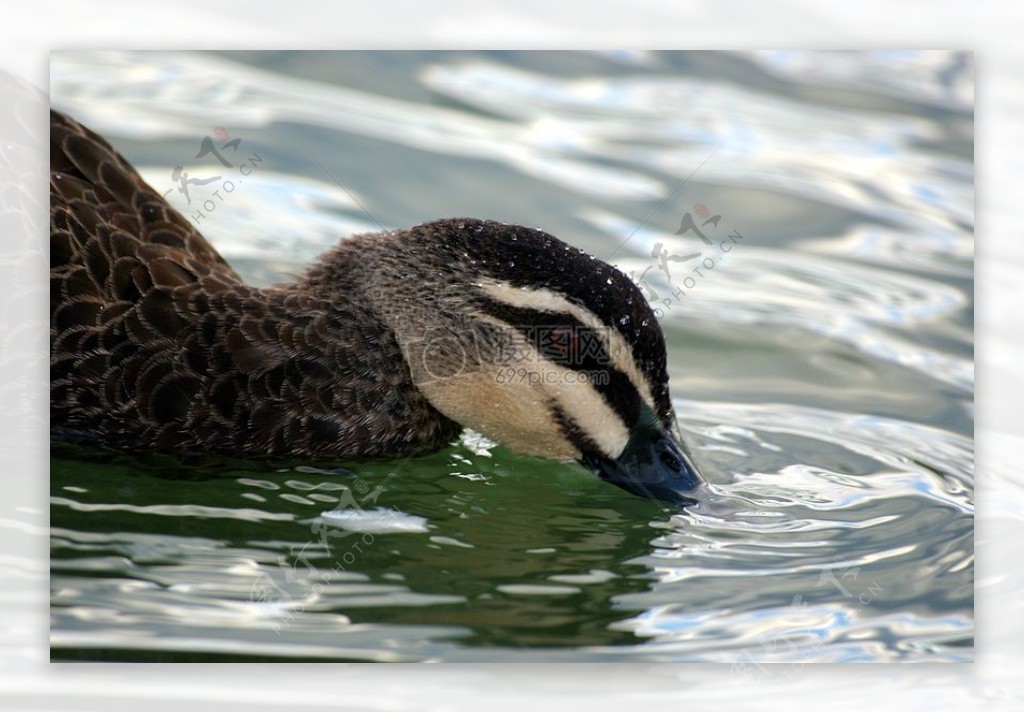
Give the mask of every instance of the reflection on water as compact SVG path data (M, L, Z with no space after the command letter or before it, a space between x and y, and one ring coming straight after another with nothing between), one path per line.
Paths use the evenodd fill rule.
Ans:
M973 654L973 71L966 55L942 53L784 53L715 54L310 54L57 53L52 64L53 102L108 135L187 216L213 198L199 186L189 199L173 190L172 167L239 180L198 225L250 279L267 284L294 272L343 235L453 215L474 215L537 225L614 262L643 283L666 332L677 412L711 489L700 505L675 513L605 486L580 470L517 456L472 434L444 453L402 463L272 464L55 446L52 465L52 645L55 658L597 661L614 660L726 662L746 676L759 661L970 661ZM263 161L244 179L194 157L200 140L217 127L240 139L239 157L256 151ZM711 242L678 230L681 216L700 205L722 218L703 227ZM662 270L658 250L714 260L699 278L685 259ZM718 245L732 231L743 235L726 254Z

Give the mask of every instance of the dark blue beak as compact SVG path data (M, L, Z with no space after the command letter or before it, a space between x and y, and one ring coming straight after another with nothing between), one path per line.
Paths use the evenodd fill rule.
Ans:
M703 481L689 453L670 436L652 413L633 429L630 439L622 453L617 459L584 455L583 463L605 481L641 497L676 505L691 505L697 503L696 492Z

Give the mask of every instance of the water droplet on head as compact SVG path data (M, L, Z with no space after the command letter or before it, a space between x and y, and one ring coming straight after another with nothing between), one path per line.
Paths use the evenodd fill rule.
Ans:
M606 281L606 284L611 285L613 284L613 280L610 278L609 277Z

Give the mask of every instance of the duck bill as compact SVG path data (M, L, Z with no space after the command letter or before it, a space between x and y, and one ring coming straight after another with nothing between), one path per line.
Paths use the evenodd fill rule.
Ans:
M649 421L634 429L624 450L617 459L584 456L583 463L603 480L639 496L671 504L690 505L697 503L697 494L704 481L688 451L660 425Z

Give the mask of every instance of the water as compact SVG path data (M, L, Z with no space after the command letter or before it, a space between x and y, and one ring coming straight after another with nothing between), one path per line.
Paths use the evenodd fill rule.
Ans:
M283 280L343 235L461 214L536 225L617 264L643 285L666 333L674 398L686 437L713 491L698 507L674 513L605 485L578 469L519 456L472 434L442 453L414 460L370 463L263 463L211 457L124 453L54 444L51 473L51 652L59 660L696 661L730 663L737 677L764 676L761 662L786 662L776 679L806 662L973 661L973 68L967 55L935 53L781 54L303 53L56 53L51 67L53 102L108 136L255 283ZM189 205L170 177L175 164L212 183L192 186ZM227 164L196 155L206 135L214 136ZM678 229L687 212L711 244Z

